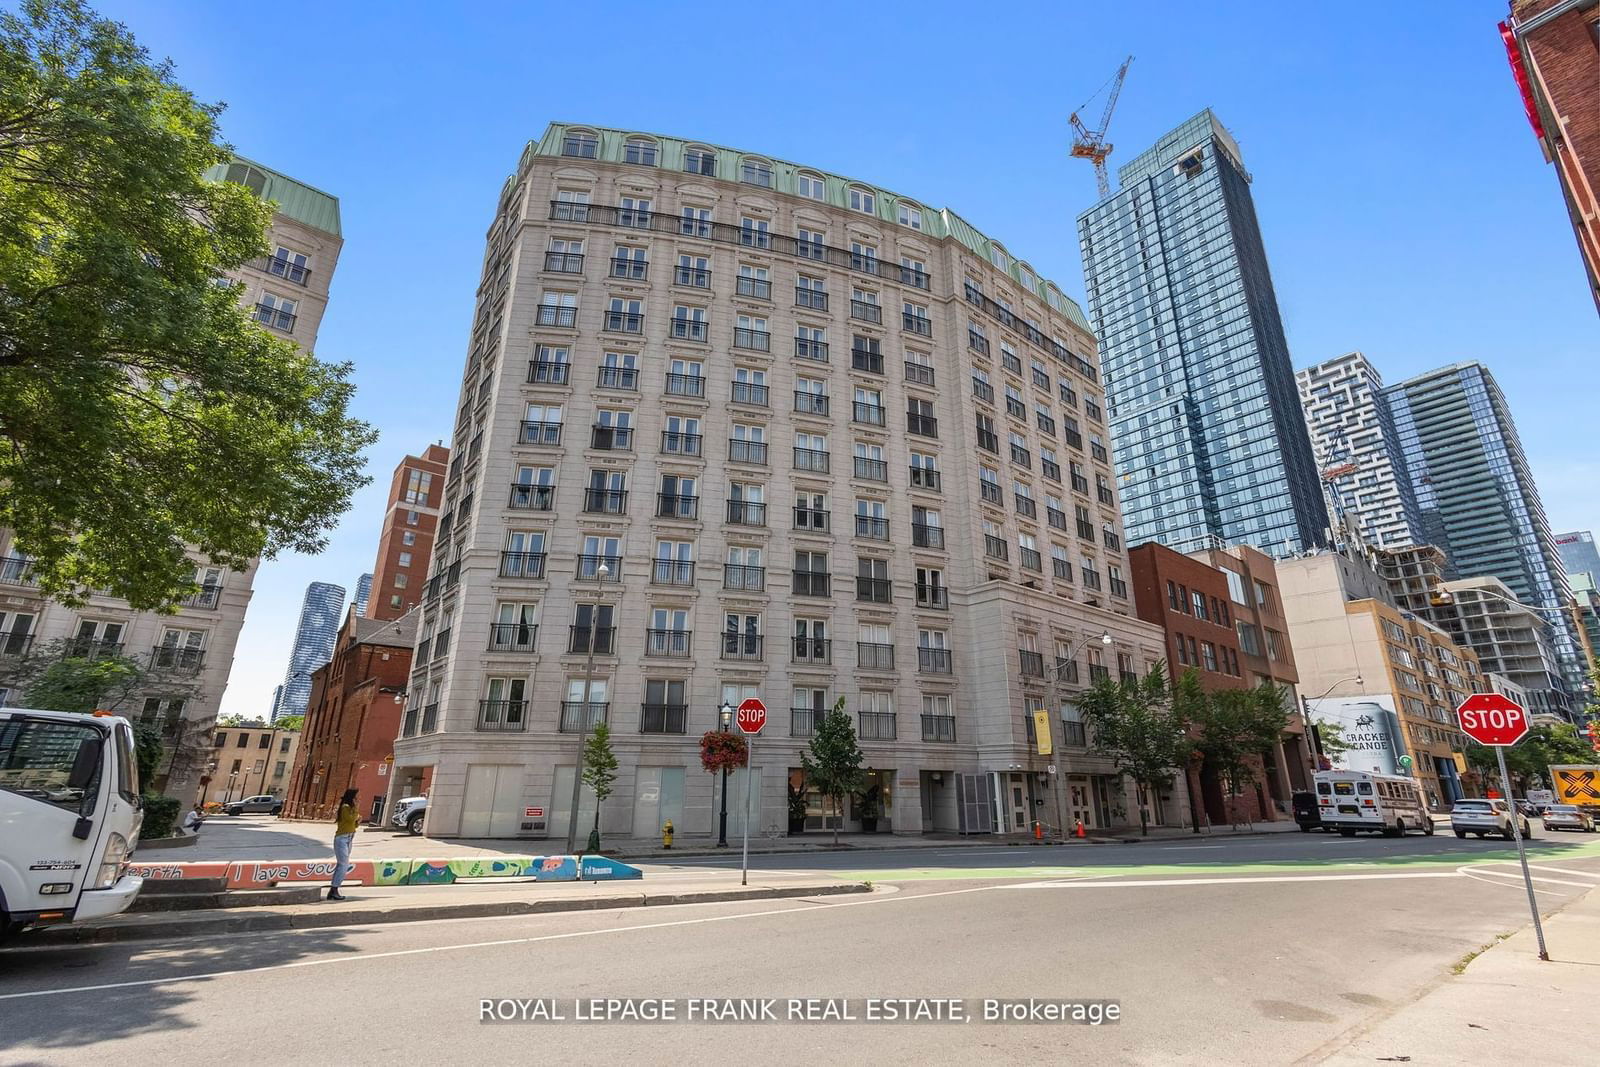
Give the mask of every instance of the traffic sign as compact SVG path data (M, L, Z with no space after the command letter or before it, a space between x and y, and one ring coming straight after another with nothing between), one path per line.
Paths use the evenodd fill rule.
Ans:
M1456 710L1463 732L1479 743L1488 746L1513 746L1525 736L1529 728L1528 718L1524 708L1500 693L1480 693L1471 695Z
M741 731L746 734L755 734L760 732L765 726L767 719L767 708L759 698L751 697L742 701L737 710L736 721Z

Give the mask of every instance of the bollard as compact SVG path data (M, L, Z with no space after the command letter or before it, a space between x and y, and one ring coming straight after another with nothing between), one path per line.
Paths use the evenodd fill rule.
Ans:
M1075 836L1078 838L1085 838L1086 836L1084 825L1081 819L1077 819L1075 827Z
M669 819L664 825L662 830L663 846L664 849L671 849L673 840L674 828L672 823Z

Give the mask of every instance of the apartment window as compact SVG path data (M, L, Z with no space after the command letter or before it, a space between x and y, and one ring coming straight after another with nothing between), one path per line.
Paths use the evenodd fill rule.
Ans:
M875 623L864 623L858 626L858 666L862 668L887 670L894 668L894 650L889 626Z
M855 211L871 214L875 212L875 194L869 190L859 187L853 186L849 188L848 201L850 208Z
M564 135L562 152L563 156L593 159L597 157L598 139L594 134L578 131L571 131Z
M398 565L402 567L409 567L412 562L412 552L403 551L398 554L397 559Z
M658 150L655 143L641 138L631 138L624 144L624 162L632 164L652 167L657 165Z
M768 458L764 426L752 424L736 423L731 426L732 435L729 441L729 461L763 465L767 463Z
M907 429L909 433L925 437L938 438L937 420L934 414L934 405L932 401L910 398L907 402Z
M771 283L768 268L747 264L739 264L736 286L736 293L741 296L764 300L771 300Z
M884 459L884 451L881 445L855 441L853 474L857 478L865 480L884 482L888 481L887 464Z
M897 737L896 722L892 706L892 694L887 691L862 691L860 698L860 711L858 717L858 734L864 740L893 740Z
M642 247L618 244L614 246L611 268L611 276L620 278L637 280L646 278L648 273L648 250Z
M916 602L919 607L928 607L948 610L947 590L944 583L942 568L917 567L915 571L916 585Z
M1052 570L1053 576L1069 583L1072 581L1072 567L1068 550L1063 546L1052 544L1051 548Z
M1022 567L1037 572L1042 571L1042 560L1037 548L1036 538L1031 534L1024 532L1018 534L1019 558Z
M1209 621L1206 597L1203 593L1197 590L1190 590L1190 601L1193 609L1185 612L1192 614L1198 618Z
M917 547L941 549L945 546L941 511L913 505L912 515L913 544Z
M406 503L426 506L429 499L432 477L431 473L412 470L408 472L407 487L402 498Z
M794 450L794 468L798 471L808 471L816 473L827 473L830 469L830 460L826 435L796 432Z
M876 246L854 241L850 243L851 265L852 269L877 273L878 250Z
M923 221L922 212L920 208L902 203L898 207L898 220L900 224L918 230L923 229Z
M726 551L724 575L724 588L733 590L762 591L765 587L765 573L763 549L752 546L731 546Z
M740 174L740 182L766 188L772 188L773 175L771 165L763 160L746 157L741 161Z
M642 301L620 298L611 298L608 307L605 328L612 331L635 333L642 332Z
M761 249L765 249L770 247L769 221L746 216L741 218L740 229L740 243L745 246Z
M856 536L878 540L889 540L889 521L887 515L887 505L885 501L862 498L856 498Z
M667 394L694 397L705 397L705 380L703 374L703 363L697 360L675 358L669 361L666 388Z
M263 293L256 307L254 318L265 325L281 331L292 331L297 317L297 301L269 293Z
M586 653L592 650L595 654L611 654L614 644L613 605L578 604L575 608L569 639L569 652Z
M828 554L823 552L795 551L793 575L793 592L798 595L817 596L831 596Z
M884 559L858 558L857 600L870 603L892 603L892 583L889 577L889 561Z
M707 238L711 237L713 224L711 210L706 208L684 207L681 212L681 219L680 230L683 235L694 237Z
M818 260L824 259L825 235L822 231L815 231L802 227L797 229L797 240L796 256Z
M658 517L665 518L693 519L698 517L699 498L697 494L697 482L695 478L664 473L661 477L661 484L656 513Z
M734 338L734 347L766 352L770 350L770 333L768 327L768 321L765 317L738 315Z
M1258 580L1253 581L1257 605L1264 610L1269 612L1273 610L1271 592L1270 587Z
M914 488L938 491L941 487L937 456L929 453L913 451L910 457L910 485Z
M802 173L797 176L797 191L800 196L819 201L825 200L825 181L819 176Z
M416 538L416 532L407 530L409 531L403 531L402 538L402 543L409 546L415 544Z
M1003 493L999 481L998 472L992 468L980 464L980 491L983 501L998 505L1003 504Z

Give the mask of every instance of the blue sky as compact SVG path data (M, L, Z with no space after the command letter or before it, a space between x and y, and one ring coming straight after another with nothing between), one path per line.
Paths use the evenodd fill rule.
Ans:
M359 390L354 410L383 432L369 459L375 484L359 495L325 553L262 564L223 712L261 714L284 670L300 597L312 579L352 586L374 563L384 490L397 460L449 434L485 231L501 184L525 143L554 119L656 131L748 148L852 175L957 211L1082 300L1075 216L1095 198L1092 168L1067 157L1067 118L1131 52L1136 57L1112 125L1113 169L1201 107L1212 106L1239 141L1249 170L1291 351L1297 368L1359 347L1394 381L1449 362L1478 358L1491 367L1508 395L1555 529L1600 528L1600 461L1578 443L1600 332L1556 182L1527 126L1495 27L1505 0L1453 0L1374 6L1266 3L833 4L362 4L282 1L246 12L232 3L101 0L100 11L122 21L202 99L227 103L222 127L238 151L340 197L346 242L317 349L324 359L353 361Z

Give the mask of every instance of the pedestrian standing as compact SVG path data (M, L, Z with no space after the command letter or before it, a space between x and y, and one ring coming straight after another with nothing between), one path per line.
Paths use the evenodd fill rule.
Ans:
M353 788L345 791L341 799L336 815L336 830L333 842L335 857L335 867L327 900L342 900L346 899L339 891L348 867L355 834L360 823L360 814L356 804L359 791Z

